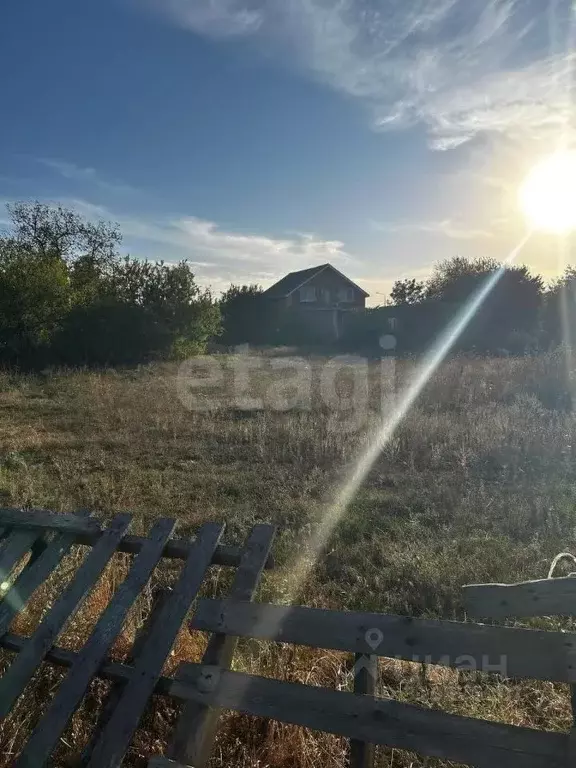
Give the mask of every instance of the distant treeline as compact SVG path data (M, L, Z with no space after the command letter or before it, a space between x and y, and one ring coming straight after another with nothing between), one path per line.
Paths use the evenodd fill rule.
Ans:
M576 336L576 270L570 266L561 278L546 287L541 276L531 274L526 266L503 266L491 258L468 259L460 256L438 263L427 280L406 279L395 282L388 305L359 311L346 312L339 346L346 352L381 352L380 339L394 335L395 346L390 349L390 338L386 339L385 347L398 353L419 353L428 349L441 332L464 313L489 280L492 287L460 336L454 340L453 351L480 354L524 354L549 349L567 341L573 328ZM306 317L293 315L288 311L280 314L262 298L262 289L257 285L231 286L221 303L224 328L222 340L229 344L253 343L258 344L272 343L295 344L310 342L314 337L314 328L308 312Z
M164 359L179 359L206 351L212 341L226 346L280 344L296 345L317 343L312 313L281 312L265 299L258 285L232 285L219 300L198 286L190 266L184 261L177 264L145 261L120 255L121 234L117 225L104 222L94 223L61 206L49 206L35 202L8 206L12 226L0 239L0 365L37 368L53 365L126 365ZM553 347L570 339L571 328L576 330L576 270L568 268L563 276L550 286L523 266L502 266L493 260L456 257L438 264L428 280L405 279L394 283L389 305L346 313L339 346L344 352L379 352L382 335L396 336L396 352L417 353L424 351L497 272L498 279L453 349L480 354L524 354Z

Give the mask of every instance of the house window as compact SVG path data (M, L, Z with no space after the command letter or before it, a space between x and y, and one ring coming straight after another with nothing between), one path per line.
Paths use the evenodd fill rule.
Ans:
M300 302L316 302L316 290L314 286L304 286L300 288Z
M338 291L338 298L339 302L354 302L354 292L352 288L343 288Z

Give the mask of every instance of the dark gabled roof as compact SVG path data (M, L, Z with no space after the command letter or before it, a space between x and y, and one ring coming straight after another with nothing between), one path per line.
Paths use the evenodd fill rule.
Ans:
M365 297L370 295L330 264L327 263L319 266L293 272L288 274L266 290L263 295L269 298L285 298L318 274L328 268L332 270L362 293Z

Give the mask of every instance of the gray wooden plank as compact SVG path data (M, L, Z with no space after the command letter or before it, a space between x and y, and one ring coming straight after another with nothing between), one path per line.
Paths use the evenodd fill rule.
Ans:
M354 672L354 693L361 695L367 695L374 696L376 692L376 686L378 674L378 657L373 655L361 654L355 654ZM351 739L350 744L350 768L373 768L375 755L375 745L365 741L355 739Z
M30 567L24 569L15 582L5 594L0 603L0 636L6 632L15 616L24 606L35 591L50 575L57 567L65 555L69 552L75 541L74 535L67 533L59 533ZM86 518L90 513L86 510L81 510L76 514L81 518Z
M86 766L101 735L111 718L119 701L128 679L128 677L112 685L101 706L97 722L93 729L88 742L84 748L80 761L80 766ZM162 589L156 596L149 615L144 624L137 633L131 649L125 661L127 668L133 671L133 665L151 632L158 620L162 608L170 593L170 589Z
M32 636L25 647L5 672L0 681L0 720L7 715L46 654L57 638L65 623L77 609L82 601L98 579L115 551L118 544L131 522L131 515L121 514L115 517L77 571L72 581L59 597Z
M189 609L201 585L223 530L223 526L215 524L206 524L201 527L195 543L170 595L163 605L151 631L134 663L135 672L123 691L111 719L104 729L92 753L89 764L90 768L113 768L119 764L129 745L143 712L159 678L164 664Z
M154 525L147 541L136 558L126 578L118 588L110 602L98 621L90 637L78 655L66 678L61 685L46 712L34 730L15 765L19 768L37 768L45 764L67 724L71 716L83 697L92 678L102 663L122 626L130 607L147 581L161 556L166 541L175 528L175 521L170 519L162 519Z
M43 532L36 530L21 530L15 529L12 532L4 543L0 551L0 582L7 581L14 567L26 554L31 549L38 539L43 539Z
M175 761L163 756L155 756L150 758L147 764L147 768L193 768L191 767L185 766L181 763Z
M283 606L222 600L201 600L191 623L196 629L328 649L398 658L410 661L499 673L504 677L522 677L561 682L572 682L576 671L576 633L547 631L514 627L500 627L474 623L424 619L373 613L343 612L294 606Z
M103 679L108 680L114 683L123 684L129 681L133 674L133 667L123 663L105 660L98 669L97 675ZM46 653L45 661L63 668L70 668L76 663L78 656L77 652L55 646ZM15 653L21 652L26 646L28 638L12 633L6 633L0 639L0 646ZM154 693L168 696L173 678L163 676L157 682Z
M4 526L9 525L22 529L37 528L55 530L68 533L99 533L102 529L97 519L80 518L75 514L56 513L40 509L28 510L12 508L0 508L0 525Z
M212 564L233 567L238 567L241 561L242 549L238 547L220 544L215 551ZM166 558L186 560L194 543L187 539L171 539L167 542L162 557ZM128 535L121 542L119 551L135 554L139 552L147 537ZM100 534L92 532L93 533L79 533L77 539L78 543L90 545L94 544ZM265 569L272 569L274 565L273 557L269 556L265 564Z
M43 510L37 510L32 513L32 520L28 511L16 508L1 508L0 513L0 536L7 536L11 530L10 525L4 528L2 524L2 516L22 523L19 527L45 527L51 529L59 528L64 524L71 525L65 522L69 516L58 514ZM215 551L212 564L233 567L237 567L240 563L242 551L239 547L220 544ZM163 558L179 559L186 560L193 542L188 539L173 538L168 541L162 554ZM95 544L101 535L100 525L96 524L87 529L77 526L72 526L77 535L76 543L91 546ZM137 555L146 541L146 536L128 535L121 540L119 551ZM265 569L272 569L274 565L273 557L269 556L265 565Z
M514 584L483 584L467 585L463 587L464 602L466 610L472 617L483 618L498 618L529 617L559 615L576 615L576 577L564 577L522 582Z
M566 734L541 731L448 714L391 700L264 678L202 665L186 664L180 668L170 690L173 696L297 725L354 739L383 745L482 768L567 768L568 738Z
M169 756L179 761L201 768L207 765L214 741L220 714L220 710L192 701L185 705L178 719L172 743L168 752ZM251 600L255 594L276 533L276 526L260 524L253 528L247 540L238 569L235 575L229 594L231 600ZM211 636L203 657L203 663L223 667L230 667L238 639L228 634L219 633Z

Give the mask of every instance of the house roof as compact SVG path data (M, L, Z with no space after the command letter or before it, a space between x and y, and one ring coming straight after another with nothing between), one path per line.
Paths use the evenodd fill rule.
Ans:
M328 263L318 266L289 273L266 290L263 295L269 298L283 298L287 297L314 277L326 269L330 269L367 297L369 294L338 270Z

